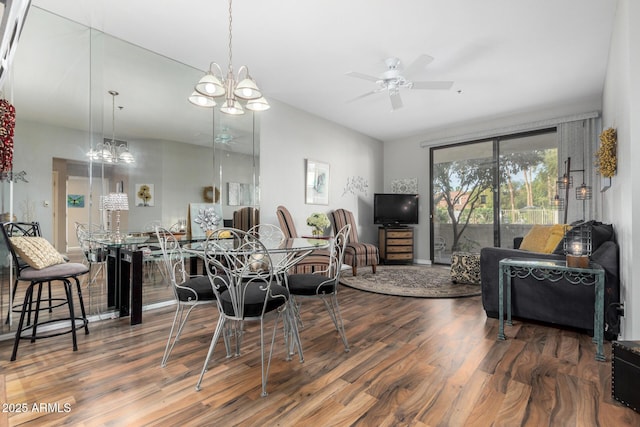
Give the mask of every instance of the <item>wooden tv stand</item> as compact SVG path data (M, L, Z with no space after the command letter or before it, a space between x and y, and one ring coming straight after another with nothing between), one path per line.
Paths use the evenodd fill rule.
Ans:
M414 229L411 227L398 227L388 226L386 227L379 227L379 253L381 263L389 264L396 263L405 263L409 264L413 263L413 243Z

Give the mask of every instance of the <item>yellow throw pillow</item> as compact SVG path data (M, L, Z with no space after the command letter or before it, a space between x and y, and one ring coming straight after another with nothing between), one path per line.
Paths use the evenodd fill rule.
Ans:
M41 237L21 236L10 237L11 244L18 256L31 267L39 270L54 265L60 264L66 262L62 255L45 239Z
M542 252L545 253L553 253L558 245L563 239L565 234L571 227L565 224L558 224L551 226L550 234L544 249Z
M548 240L551 234L551 226L539 225L535 224L531 229L524 237L522 241L519 249L520 249L532 252L543 252L546 246Z

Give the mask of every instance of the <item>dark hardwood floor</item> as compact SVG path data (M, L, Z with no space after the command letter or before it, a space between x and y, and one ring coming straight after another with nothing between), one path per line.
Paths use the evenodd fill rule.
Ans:
M580 333L518 321L506 329L507 341L496 341L497 319L486 319L479 297L455 299L426 299L385 296L341 287L339 297L351 350L347 354L320 301L305 300L302 309L305 362L284 360L282 334L279 334L268 383L269 396L260 398L260 369L258 325L247 323L242 356L226 360L222 344L217 349L199 393L194 390L218 315L205 306L196 309L166 368L159 367L173 314L173 307L144 312L143 324L131 327L126 318L92 323L90 335L79 334L79 351L72 352L70 335L32 342L22 341L16 362L9 362L12 341L0 341L0 399L3 405L0 421L11 425L138 426L142 425L291 426L299 425L330 426L356 425L369 426L640 426L640 415L611 399L611 344L605 343L606 362L595 362L592 338Z

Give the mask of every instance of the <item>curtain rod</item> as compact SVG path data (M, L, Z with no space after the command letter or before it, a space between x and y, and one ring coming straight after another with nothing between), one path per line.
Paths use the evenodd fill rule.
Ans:
M424 148L438 145L442 145L456 143L460 143L518 133L538 130L556 126L563 123L595 118L600 117L600 111L591 112L578 114L533 122L498 128L466 134L424 141L420 142L420 147Z

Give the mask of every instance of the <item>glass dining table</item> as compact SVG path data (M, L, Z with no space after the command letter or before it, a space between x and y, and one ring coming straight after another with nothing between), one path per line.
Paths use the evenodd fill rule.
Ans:
M300 262L308 255L312 252L319 249L328 249L332 243L330 239L321 239L296 237L298 238L272 239L260 239L271 256L273 267L275 269L274 273L278 273L283 272ZM182 249L186 252L197 256L203 259L207 246L207 241L195 241L183 245ZM217 241L217 245L228 245L228 250L233 250L234 239L223 239ZM192 264L191 270L192 272L196 270ZM191 258L193 262L197 258Z

